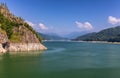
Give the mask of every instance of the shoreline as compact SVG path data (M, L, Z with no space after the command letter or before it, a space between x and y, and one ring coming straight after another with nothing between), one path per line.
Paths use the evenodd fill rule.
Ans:
M102 41L75 41L76 42L85 42L94 43L98 43L111 44L120 44L120 42L114 42ZM74 41L73 41L73 42L74 42Z
M28 51L26 52L33 51L38 51L47 50L47 49L43 44L39 43L10 43L9 46L7 45L3 47L2 43L1 45L0 43L0 53L14 52L23 52Z
M102 41L78 41L66 40L45 40L42 42L84 42L95 43L99 43L112 44L120 44L120 42L114 42Z
M96 43L100 43L111 44L120 44L120 42L114 42L102 41L83 41L86 42Z

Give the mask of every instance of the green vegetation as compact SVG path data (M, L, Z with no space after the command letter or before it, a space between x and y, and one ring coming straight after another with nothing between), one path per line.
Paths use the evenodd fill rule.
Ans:
M116 26L118 27L110 28L106 29L101 31L97 33L91 33L78 37L75 39L73 40L77 40L88 41L102 41L115 42L120 42L120 26Z
M21 17L17 17L10 13L6 5L7 4L2 3L1 5L0 3L0 27L1 31L5 31L7 35L9 40L11 41L9 42L21 42L26 40L19 39L23 36L25 36L24 33L27 33L27 29L26 32L23 32L24 29L19 30L20 28L24 28L24 27L28 29L29 30L28 33L29 31L33 33L32 36L34 34L41 43L42 41L42 40L41 36L37 35L39 34L37 33L36 32L31 26L24 22L24 21ZM28 40L30 39L25 39ZM2 12L1 10L2 8ZM35 37L34 39L36 39ZM34 40L33 41L34 43Z
M36 32L33 28L26 23L24 23L25 28L26 26L31 32L32 30L32 33L36 35L36 37L40 40L38 41L42 42L42 37L37 33Z
M8 38L11 38L11 36L13 33L13 31L12 31L14 23L10 21L10 20L6 18L0 13L0 28L6 31L7 33Z
M19 33L13 33L11 36L10 41L13 42L21 42L21 41Z

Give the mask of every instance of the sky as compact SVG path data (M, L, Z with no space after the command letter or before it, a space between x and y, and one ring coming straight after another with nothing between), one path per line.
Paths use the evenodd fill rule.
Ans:
M60 35L63 35L74 32L96 32L101 30L104 29L117 26L120 25L120 0L0 0L0 2L2 2L6 3L11 13L15 14L15 15L23 18L27 23L33 27L36 31L46 33L56 33Z

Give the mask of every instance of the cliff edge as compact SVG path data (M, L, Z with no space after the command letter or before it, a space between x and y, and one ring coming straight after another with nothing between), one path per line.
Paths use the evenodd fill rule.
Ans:
M7 4L1 3L0 4L0 52L4 52L19 51L24 51L39 50L43 50L48 49L43 45L41 44L42 40L42 39L30 25L29 27L29 23L28 25L21 17L18 17L11 13L6 5Z

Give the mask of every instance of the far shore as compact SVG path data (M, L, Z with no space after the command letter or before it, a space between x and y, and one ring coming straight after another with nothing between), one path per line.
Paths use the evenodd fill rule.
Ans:
M97 43L101 43L112 44L120 44L120 42L114 42L102 41L83 41L86 42Z
M112 44L120 44L120 42L114 42L102 41L74 41L77 42L86 42L95 43L99 43Z
M52 42L56 41L65 42L85 42L96 43L100 43L113 44L120 44L120 42L114 42L102 41L78 41L66 40L43 40L43 42Z

